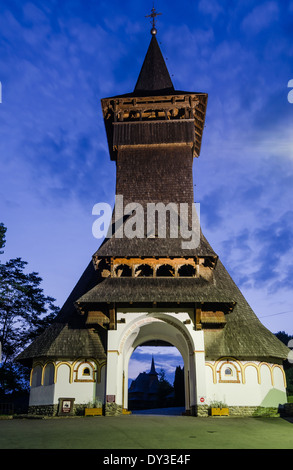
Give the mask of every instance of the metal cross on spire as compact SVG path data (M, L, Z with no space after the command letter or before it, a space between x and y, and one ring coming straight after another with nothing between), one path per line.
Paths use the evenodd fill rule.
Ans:
M155 9L154 4L150 15L146 15L146 18L151 18L152 27L151 32L152 35L156 35L157 31L156 27L156 17L162 15L162 13L157 13Z

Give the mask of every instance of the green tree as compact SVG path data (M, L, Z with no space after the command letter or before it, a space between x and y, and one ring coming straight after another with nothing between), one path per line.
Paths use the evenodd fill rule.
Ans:
M174 405L177 406L184 406L185 404L185 397L184 376L184 367L177 366L175 371L174 384L173 382L174 392Z
M168 406L167 401L167 397L173 390L173 388L170 383L166 380L165 375L165 370L161 369L158 375L158 406L160 407L164 407Z
M0 223L0 254L3 254L4 251L2 249L5 245L5 234L7 229L6 228L3 223Z
M289 335L285 332L284 331L280 331L276 333L275 332L275 336L287 346L290 340L293 339L293 335Z
M287 393L291 396L293 396L293 365L291 361L285 360L283 364L286 377L287 387ZM275 336L287 346L288 346L290 340L293 340L293 335L289 335L283 331L279 331L278 333L275 333Z
M2 348L2 362L0 368L0 382L1 392L5 394L10 393L16 388L21 389L21 384L25 383L25 374L21 366L13 361L20 351L24 348L50 324L57 313L58 309L54 304L55 300L51 297L45 296L43 290L40 286L42 281L41 277L35 272L27 273L25 270L28 263L20 258L11 259L4 263L0 263L0 340ZM3 224L0 224L0 253L3 254L2 248L5 246L5 237L6 229ZM19 375L14 377L11 376L17 374Z

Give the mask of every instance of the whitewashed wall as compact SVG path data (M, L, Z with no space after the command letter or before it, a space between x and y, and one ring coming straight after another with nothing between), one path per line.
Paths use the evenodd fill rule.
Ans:
M287 402L284 376L283 369L281 366L268 363L237 361L231 359L215 362L208 361L206 365L207 405L214 401L221 401L229 406L259 406L274 407ZM224 374L224 368L230 367L238 372L233 377Z
M59 398L75 398L75 404L83 404L92 403L98 398L103 404L105 400L105 374L106 366L96 363L92 360L86 361L82 360L78 361L64 361L60 360L49 364L35 363L32 371L31 382L30 399L29 406L59 404Z

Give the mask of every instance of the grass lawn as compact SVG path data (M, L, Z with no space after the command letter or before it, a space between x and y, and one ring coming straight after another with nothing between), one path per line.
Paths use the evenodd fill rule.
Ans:
M184 416L132 415L124 415L116 417L88 417L36 419L12 419L0 420L0 449L147 449L293 449L293 420L289 421L281 418L246 418L220 417L197 418Z

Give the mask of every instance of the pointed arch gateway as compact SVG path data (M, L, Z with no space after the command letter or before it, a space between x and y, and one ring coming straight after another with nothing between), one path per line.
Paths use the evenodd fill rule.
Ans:
M196 368L201 366L196 359L196 350L202 347L201 341L202 335L196 336L194 331L189 331L189 325L184 323L188 317L187 313L146 312L141 314L133 313L131 320L125 324L118 341L116 332L113 332L113 341L111 341L111 332L109 332L108 367L107 382L107 391L111 390L110 395L110 401L115 396L116 405L121 405L123 411L128 409L128 374L129 362L132 354L137 347L152 341L161 341L169 344L177 348L181 355L184 363L185 405L186 411L194 414L197 401L198 388L195 380L196 374ZM116 335L116 345L114 344ZM129 312L127 318L131 315ZM204 354L202 358L204 362Z

